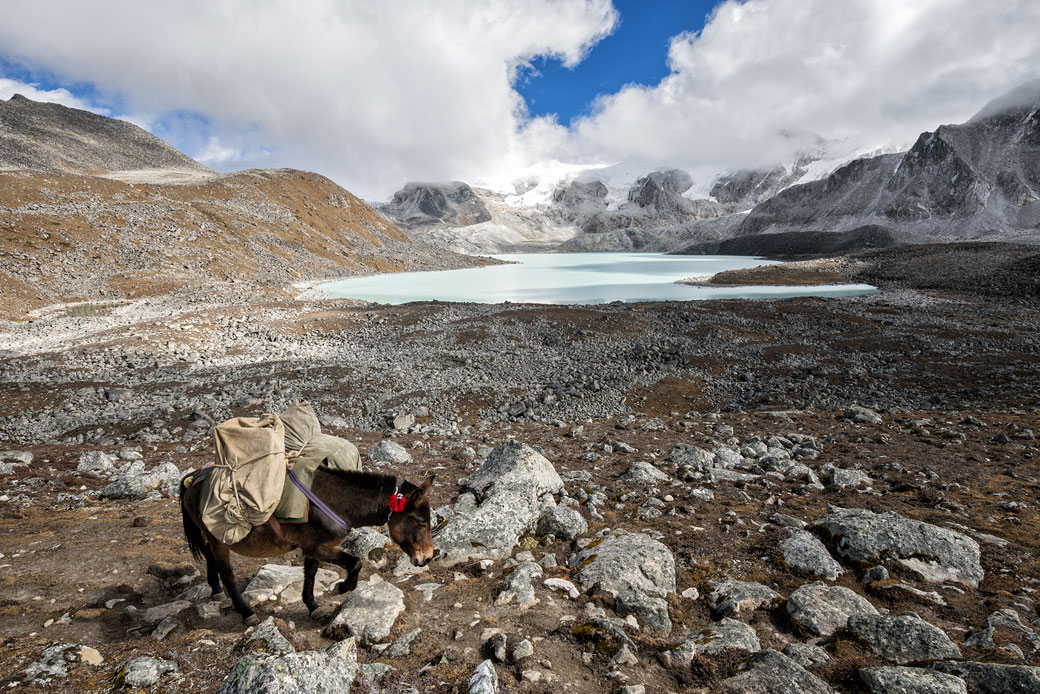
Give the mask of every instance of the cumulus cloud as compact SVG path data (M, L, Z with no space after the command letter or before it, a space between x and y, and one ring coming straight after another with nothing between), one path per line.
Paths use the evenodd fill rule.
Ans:
M285 0L184 0L164 4L122 0L97 0L92 3L30 0L0 3L0 58L54 76L59 84L88 83L112 113L131 113L154 132L217 167L288 166L317 170L364 197L385 198L406 180L457 179L481 182L505 181L545 159L573 162L637 162L646 167L724 168L773 163L815 142L815 134L857 148L911 142L919 131L966 119L985 102L1040 73L1040 4L1033 0L914 0L729 0L718 7L702 31L673 37L668 57L671 74L654 86L631 85L599 98L591 114L566 128L551 118L531 118L514 86L534 57L551 55L572 66L616 26L618 15L609 0L439 0L435 2L327 0L302 4ZM47 94L20 89L28 96L76 105L75 97L63 89Z
M671 74L655 87L630 86L600 99L592 115L576 123L570 146L588 155L638 158L687 166L710 164L722 167L774 163L813 143L812 132L853 149L912 143L918 134L944 123L965 121L987 101L1040 74L1040 4L1033 0L1002 0L998 4L966 0L757 0L729 1L717 7L701 33L675 36L668 51Z
M271 150L263 164L316 169L362 195L385 195L408 179L478 178L518 164L517 136L526 122L523 101L512 87L518 68L537 55L551 55L572 66L614 26L618 15L608 0L441 0L425 3L402 0L298 3L287 0L186 0L164 4L122 0L65 3L32 1L0 4L0 55L33 68L46 70L66 80L85 82L145 113L194 112L207 119L219 141L226 142L232 133L248 133L253 141L234 147L244 152ZM208 148L208 138L198 144L195 154Z

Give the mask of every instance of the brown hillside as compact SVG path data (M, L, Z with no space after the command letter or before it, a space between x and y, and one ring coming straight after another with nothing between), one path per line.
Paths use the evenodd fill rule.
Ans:
M0 172L0 318L21 319L29 311L57 301L128 298L230 285L275 288L303 279L474 265L481 261L412 243L407 236L360 200L321 175L293 170L251 170L223 176L206 176L184 184L133 183L84 175L19 171Z

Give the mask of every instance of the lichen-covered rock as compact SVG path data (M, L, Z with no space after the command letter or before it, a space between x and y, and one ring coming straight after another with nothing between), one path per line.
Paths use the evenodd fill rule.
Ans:
M821 582L801 586L792 593L787 602L787 610L793 622L809 632L821 636L828 636L846 627L851 616L856 615L878 615L877 611L870 602L850 589L840 586L828 586Z
M1034 694L1040 691L1040 667L976 662L939 662L931 664L930 669L953 675L962 679L972 686L978 694Z
M729 694L834 694L834 690L822 680L791 659L774 650L763 650L753 655L742 667L745 671L721 682L721 690Z
M77 644L64 642L53 644L45 649L38 660L29 665L24 671L24 682L33 682L40 686L47 685L55 679L65 679L68 675L68 670L84 662L95 664L100 664L103 660L95 649Z
M568 506L558 505L545 512L539 520L536 532L540 535L553 535L568 541L588 531L588 524L579 511Z
M868 615L856 615L849 618L848 629L851 634L865 643L882 658L899 664L961 657L960 650L943 631L912 613L904 613L896 616Z
M473 673L469 681L469 686L468 690L469 694L498 694L499 690L499 684L497 672L492 661L488 659L479 664Z
M495 602L497 606L512 604L522 609L526 609L540 602L535 594L532 582L533 577L543 575L543 568L535 562L521 562L510 572L505 581L506 587L498 596Z
M733 649L743 650L752 653L760 651L761 645L755 630L743 622L731 619L724 619L713 623L688 637L685 642L676 648L663 652L659 657L666 666L675 667L688 667L694 658L699 655L709 655Z
M919 668L903 667L877 667L862 669L858 672L869 694L968 694L965 681L956 676Z
M991 649L999 647L994 638L999 628L1019 633L1032 644L1033 650L1040 650L1040 634L1024 623L1014 609L1006 608L992 613L983 623L980 631L969 636L965 641L965 645Z
M633 484L650 486L667 483L671 478L665 473L659 470L649 463L638 461L632 464L622 478L626 482Z
M740 615L764 608L768 609L776 606L782 599L782 595L760 583L739 581L731 578L708 582L708 591L705 598L712 609L712 616L716 619Z
M829 514L815 523L813 528L826 531L833 540L837 554L848 561L863 563L874 563L891 560L896 561L930 581L956 581L977 589L984 576L978 543L965 535L945 528L908 519L894 512L877 514L865 509L845 509L832 507Z
M353 528L341 544L342 549L365 561L367 565L373 568L380 568L388 563L386 547L391 544L390 538L385 534L370 527Z
M620 595L623 603L622 610L627 609L638 618L655 635L666 635L672 627L667 617L667 604L664 598L676 589L674 559L670 550L663 544L644 534L626 533L608 537L598 543L594 543L570 559L570 565L581 567L576 576L586 594L594 588L610 594L616 598Z
M302 588L304 577L304 567L272 564L265 564L249 582L242 592L243 597L253 606L269 600L278 600L285 604L294 604L302 601ZM316 574L314 589L315 598L321 596L330 585L339 579L338 574L331 570L319 568Z
M354 638L348 638L322 651L308 651L286 654L254 653L248 654L240 659L220 687L219 694L341 694L350 690L358 671L356 644Z
M384 439L374 446L369 452L368 459L371 464L376 466L399 465L410 463L413 459L410 453L399 444L388 439Z
M844 572L840 564L830 555L825 546L816 536L807 531L799 529L791 529L786 539L782 541L779 546L785 561L788 565L810 575L823 577L833 581Z
M275 624L274 617L269 617L260 624L246 631L245 644L258 645L266 652L279 653L293 653L296 649L292 644L281 632Z
M794 642L786 645L782 653L805 668L820 666L829 662L831 658L823 648L812 644Z
M117 684L133 689L153 687L166 673L176 673L179 669L175 662L149 656L142 656L133 659L127 663L117 677Z
M405 609L403 592L391 583L380 581L359 584L357 588L349 593L333 620L326 626L322 633L324 637L333 640L342 639L352 635L363 647L382 642L387 639L396 619Z
M551 495L563 491L563 482L550 462L528 445L510 440L498 445L479 468L465 483L465 488L472 491L460 496L455 515L435 536L435 547L439 550L438 565L449 566L472 559L499 559L509 556L523 534L533 529L540 517L556 504Z

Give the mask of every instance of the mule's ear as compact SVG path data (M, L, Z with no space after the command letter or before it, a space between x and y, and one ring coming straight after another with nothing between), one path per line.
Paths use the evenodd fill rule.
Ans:
M431 488L435 478L435 475L429 475L420 485L423 495L427 494Z

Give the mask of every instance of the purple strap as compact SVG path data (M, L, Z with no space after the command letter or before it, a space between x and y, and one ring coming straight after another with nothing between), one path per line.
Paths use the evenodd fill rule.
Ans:
M323 502L307 487L300 481L291 469L286 469L291 481L305 496L314 506L333 521L348 531L352 528L348 523L343 520Z

